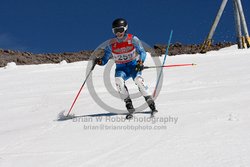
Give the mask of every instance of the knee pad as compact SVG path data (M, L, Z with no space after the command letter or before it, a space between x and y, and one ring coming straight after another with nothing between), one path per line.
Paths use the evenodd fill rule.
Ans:
M118 91L121 96L122 99L125 99L129 96L127 88L125 84L125 82L122 77L115 77L115 81L116 85Z
M144 80L141 76L137 76L134 80L135 84L138 86L139 90L145 98L146 95L147 96L149 96L148 87L144 82Z

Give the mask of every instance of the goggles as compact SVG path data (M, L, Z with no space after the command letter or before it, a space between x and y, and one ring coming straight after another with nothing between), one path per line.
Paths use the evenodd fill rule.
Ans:
M127 30L128 26L124 27L122 26L120 27L112 28L112 32L115 34L119 33L117 32L121 33L125 32Z

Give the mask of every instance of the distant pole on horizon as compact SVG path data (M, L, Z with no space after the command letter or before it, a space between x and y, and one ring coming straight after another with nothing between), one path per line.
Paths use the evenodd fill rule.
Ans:
M246 22L245 16L244 14L242 5L241 0L232 0L233 2L234 11L234 15L236 31L236 38L238 45L238 47L239 49L248 48L250 47L250 39ZM213 23L209 33L204 42L201 48L201 53L206 53L212 43L212 38L214 34L216 29L224 10L228 0L223 0L219 10ZM244 33L244 36L242 36L242 29Z
M237 34L236 39L237 37L236 41L237 39L238 48L240 48L240 49L244 48L242 32L241 21L239 12L236 1L233 1L234 15L235 22L236 36Z
M236 2L238 11L239 13L242 26L244 33L243 39L244 41L244 45L248 45L247 46L248 49L250 46L250 41L249 34L246 21L242 5L241 0L233 0Z

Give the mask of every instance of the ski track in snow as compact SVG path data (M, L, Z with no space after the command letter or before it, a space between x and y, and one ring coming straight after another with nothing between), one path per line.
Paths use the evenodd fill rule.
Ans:
M250 49L240 50L234 46L218 51L209 52L203 55L181 55L167 58L166 64L190 63L196 63L198 66L186 67L179 67L164 69L164 78L162 90L156 101L159 112L154 119L178 118L176 124L170 121L165 123L159 122L154 123L149 121L120 121L126 115L112 115L97 105L90 96L89 91L85 86L72 111L78 117L74 120L57 121L57 114L63 110L68 111L84 79L87 62L80 62L68 64L50 64L8 67L0 69L0 99L1 103L0 132L0 166L6 167L41 166L51 167L58 166L62 167L72 166L76 167L117 166L127 166L148 167L155 166L198 167L203 166L212 167L231 167L240 166L245 167L250 166L250 161L248 157L250 153L250 136L249 132L250 108L249 104L250 90ZM116 108L124 108L123 102L109 94L104 85L102 76L104 68L99 66L94 69L93 74L94 87L104 102ZM154 130L142 130L86 129L86 126L93 127L108 127L129 126L136 127L140 126L157 128L166 126L166 129ZM143 75L152 92L155 85L156 74L155 70L144 70ZM130 79L127 83L130 93L135 93L139 90ZM143 98L134 99L134 105L138 106L145 102ZM149 114L135 114L135 119L149 118ZM152 59L148 57L145 65L154 65ZM111 81L114 87L114 68L112 68Z

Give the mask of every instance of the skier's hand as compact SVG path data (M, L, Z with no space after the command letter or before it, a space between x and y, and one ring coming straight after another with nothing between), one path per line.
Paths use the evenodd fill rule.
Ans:
M95 60L95 64L102 65L102 59L100 58L96 58Z
M137 63L135 70L138 71L142 71L144 68L143 62L140 60L138 60Z

